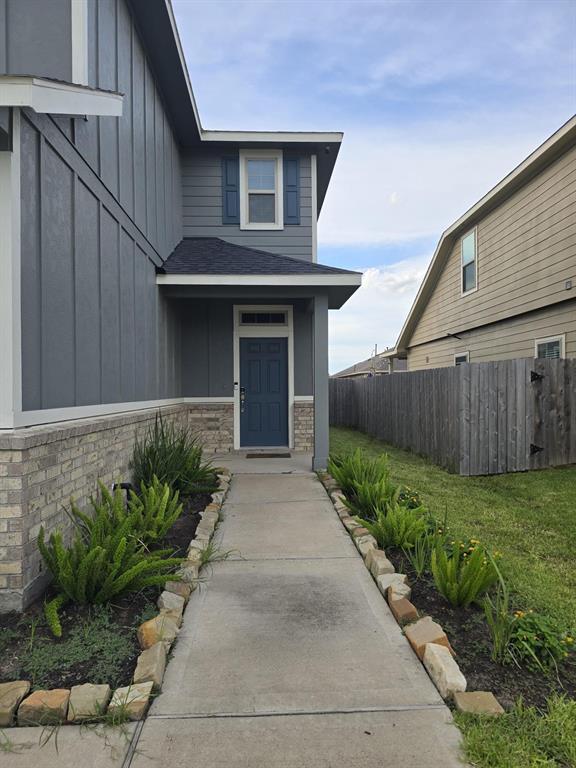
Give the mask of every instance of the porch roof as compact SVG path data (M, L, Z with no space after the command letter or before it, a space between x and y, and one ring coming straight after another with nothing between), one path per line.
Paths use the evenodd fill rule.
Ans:
M301 296L303 291L311 295L324 292L328 294L330 308L339 308L361 285L362 273L346 270L230 243L219 238L197 238L184 238L157 271L157 285L186 288L200 287L218 289L226 294L235 289L256 289L264 294L289 289Z

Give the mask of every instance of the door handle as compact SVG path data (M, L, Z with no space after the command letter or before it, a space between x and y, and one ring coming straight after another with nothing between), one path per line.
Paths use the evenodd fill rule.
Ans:
M244 414L244 405L246 397L246 392L245 387L240 387L240 412Z

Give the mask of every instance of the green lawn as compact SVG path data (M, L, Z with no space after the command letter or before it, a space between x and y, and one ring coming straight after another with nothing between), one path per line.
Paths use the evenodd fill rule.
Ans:
M496 476L468 478L450 474L425 459L395 448L353 430L334 427L331 431L331 450L336 453L350 451L358 447L373 455L384 452L389 454L393 479L419 491L424 503L436 516L442 518L447 509L449 526L456 537L477 538L494 550L502 553L501 567L511 588L516 594L519 607L532 608L555 617L569 630L576 628L576 467L570 467Z

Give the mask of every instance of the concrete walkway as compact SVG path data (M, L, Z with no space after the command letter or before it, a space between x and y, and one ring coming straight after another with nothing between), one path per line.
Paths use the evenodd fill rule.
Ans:
M98 749L88 757L84 748L82 765L151 768L182 765L206 768L450 768L462 765L459 759L459 735L444 704L406 642L314 474L302 471L295 460L276 460L277 472L251 473L261 461L232 459L235 471L217 539L222 551L233 550L229 559L213 564L211 577L193 595L186 611L184 623L164 680L163 692L156 700L145 723L130 728L124 750L115 741L115 757ZM62 746L53 765L68 765ZM28 751L22 757L29 766L32 754Z

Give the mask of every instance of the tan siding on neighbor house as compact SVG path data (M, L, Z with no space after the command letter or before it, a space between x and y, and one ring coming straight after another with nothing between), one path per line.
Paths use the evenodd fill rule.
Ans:
M535 339L565 334L565 357L576 357L576 298L572 301L508 320L462 334L461 340L448 338L424 344L410 349L408 353L408 370L449 366L454 365L454 355L469 351L470 355L470 362L484 362L534 356Z
M565 288L565 281L571 279L576 287L576 147L573 147L477 224L478 290L465 296L461 296L460 259L460 237L455 244L409 343L409 347L491 322L508 318L519 313L541 308L566 299L571 295ZM410 353L410 361L422 360L421 348ZM441 345L448 348L451 344L442 340ZM506 356L522 356L523 352Z

